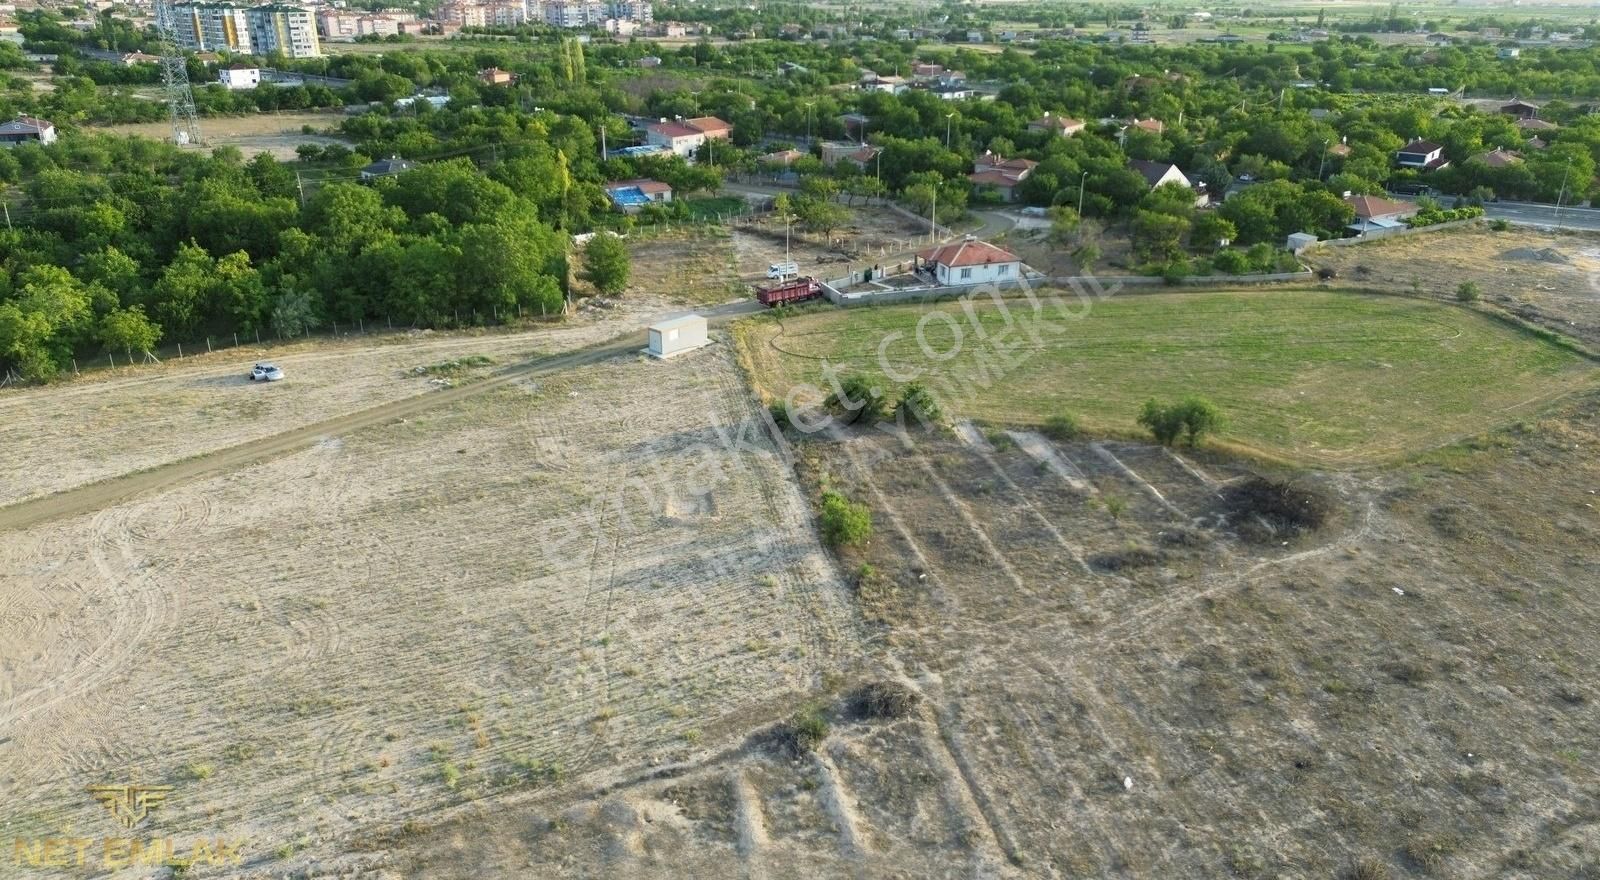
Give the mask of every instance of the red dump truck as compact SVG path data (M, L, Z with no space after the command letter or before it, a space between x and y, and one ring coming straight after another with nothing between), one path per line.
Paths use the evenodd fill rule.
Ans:
M756 299L763 305L771 307L813 299L822 295L821 285L810 277L799 277L756 288Z

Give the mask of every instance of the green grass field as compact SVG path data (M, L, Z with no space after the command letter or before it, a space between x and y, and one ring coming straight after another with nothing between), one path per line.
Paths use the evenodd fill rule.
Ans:
M1327 465L1388 461L1533 415L1547 402L1600 381L1595 365L1570 350L1463 308L1409 299L1303 290L1125 295L1093 303L1081 318L1062 318L1049 308L1036 317L1027 302L1008 302L1010 318L988 301L966 314L960 303L824 311L740 326L741 342L766 394L781 398L798 383L821 383L824 358L845 374L862 371L891 389L902 383L884 378L879 353L900 377L915 373L940 396L951 416L1001 424L1039 424L1054 413L1074 413L1094 432L1134 434L1136 413L1144 399L1200 394L1219 404L1230 422L1220 439L1271 458ZM1036 341L1028 326L1041 327Z

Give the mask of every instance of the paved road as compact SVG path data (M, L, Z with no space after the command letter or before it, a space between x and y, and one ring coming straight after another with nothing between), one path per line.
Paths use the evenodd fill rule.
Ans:
M1485 203L1485 217L1491 219L1503 219L1515 224L1581 230L1600 230L1600 209L1564 206L1557 211L1554 205L1535 203L1502 201ZM1416 202L1417 196L1390 195L1397 201ZM1450 199L1446 197L1440 200L1448 206Z
M328 437L340 435L455 403L526 377L548 375L639 351L645 344L643 327L601 343L558 355L535 358L494 372L485 380L403 398L270 436L146 470L81 486L0 508L0 532L23 529L46 521L95 511L143 494L169 489L180 484L245 467L302 449ZM712 325L722 325L763 308L752 300L726 304L701 311Z
M1496 202L1485 204L1485 216L1492 219L1504 219L1512 223L1582 230L1600 230L1600 210L1580 207L1562 207L1559 211L1552 205L1511 202Z

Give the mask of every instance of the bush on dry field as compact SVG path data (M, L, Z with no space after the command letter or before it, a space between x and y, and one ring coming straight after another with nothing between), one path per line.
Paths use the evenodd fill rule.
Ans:
M828 735L830 728L829 723L817 706L807 706L798 711L778 729L778 740L789 752L797 757L811 751L815 750Z
M823 492L821 507L821 526L824 538L829 545L838 547L861 544L870 539L872 532L871 514L863 503L853 502L843 495L833 490Z
M1045 421L1043 429L1047 436L1058 441L1071 441L1082 435L1081 427L1077 418L1070 413L1061 413L1050 417Z
M912 714L919 700L918 694L898 683L881 681L871 683L861 688L855 696L855 703L858 714L862 717L873 719L898 719L907 717Z

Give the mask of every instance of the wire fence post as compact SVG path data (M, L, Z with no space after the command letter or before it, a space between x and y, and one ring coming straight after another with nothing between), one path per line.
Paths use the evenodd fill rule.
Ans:
M235 348L239 347L239 343L237 334L235 331L233 334L234 346Z
M184 357L182 347L180 342L177 345L178 356L181 361Z
M358 332L364 335L364 318L358 318Z
M79 370L75 358L73 358L72 361L73 372L75 376L79 375Z
M208 353L213 353L211 339L208 335L206 338L206 344Z
M258 327L255 332L256 340L258 346L261 342L259 328ZM280 333L280 340L281 338L281 331Z
M112 353L108 351L108 362L111 369L115 369L114 356Z

